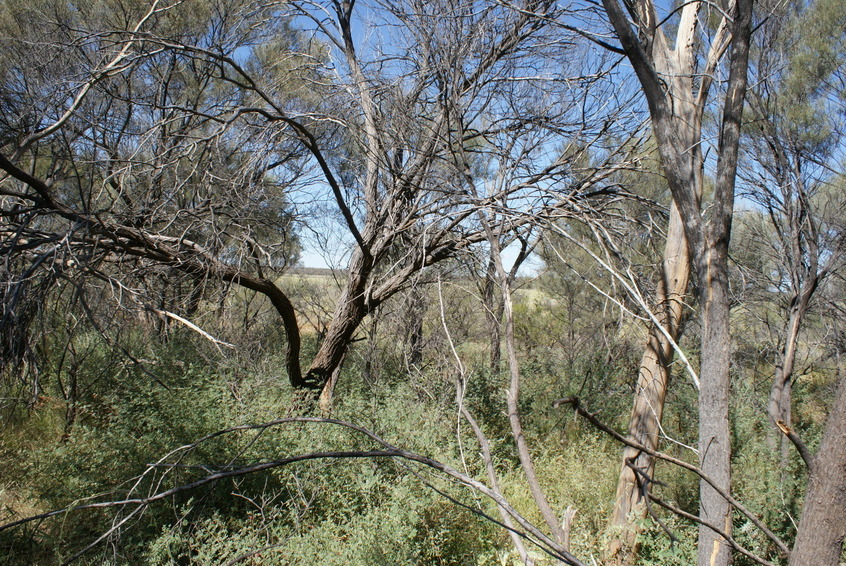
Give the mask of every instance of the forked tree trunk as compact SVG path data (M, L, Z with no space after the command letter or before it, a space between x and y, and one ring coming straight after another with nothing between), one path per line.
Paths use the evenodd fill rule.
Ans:
M628 439L654 450L657 449L666 393L669 382L670 366L674 353L672 344L661 330L653 325L640 363L634 401L628 431ZM655 459L649 455L627 446L624 450L612 517L607 551L609 562L617 564L633 564L637 553L636 539L641 529L639 525L647 512L641 490L651 488L643 478L653 478ZM683 325L684 295L689 283L691 268L690 257L682 223L677 208L672 205L663 261L655 298L657 319L675 342L679 339Z
M775 368L768 404L768 411L774 433L779 430L779 420L788 427L792 427L792 383L798 343L799 332L811 300L819 282L819 276L815 273L803 282L801 290L794 298L790 307L784 334L785 342ZM783 436L779 435L781 439L780 447L781 459L781 465L783 469L787 467L788 450L787 439ZM776 449L775 435L771 434L770 439L771 448Z
M625 10L618 0L603 0L603 4L623 48L637 75L647 101L661 159L675 203L679 209L692 256L697 267L702 326L699 410L699 445L700 467L723 491L730 491L730 441L728 412L730 353L728 273L727 256L731 227L741 119L747 85L748 58L753 0L733 0L713 38L710 50L704 59L698 52L698 23L703 1L686 2L681 9L675 45L671 48L662 29L652 0L627 1ZM731 49L727 90L723 105L714 195L707 217L702 210L702 170L701 125L708 92L718 64L730 44ZM731 534L731 511L728 502L706 482L700 481L700 515L703 522L699 529L698 562L700 566L724 566L730 563L729 545L717 531Z
M702 98L696 95L692 78L698 6L690 5L685 8L673 47L660 29L654 29L648 59L642 60L654 75L661 78L664 86L653 92L643 88L648 100L652 99L653 125L658 143L663 167L674 196L668 228L663 261L655 301L659 308L655 314L674 341L680 336L683 300L691 276L691 255L685 232L685 222L675 201L677 193L685 193L697 200L701 197L703 159L700 146L701 132ZM672 344L657 326L652 326L641 361L629 428L629 438L651 448L656 448L669 378L669 366L673 356ZM619 564L633 564L637 554L638 519L645 517L646 509L639 490L643 477L638 478L628 462L651 478L654 471L654 459L627 447L623 455L614 508L611 520L611 536L607 549L609 562ZM615 3L608 1L606 6L616 29L625 32L625 18L620 11L614 11ZM655 15L651 2L640 2L644 29L654 25ZM621 36L621 41L631 51L635 47Z

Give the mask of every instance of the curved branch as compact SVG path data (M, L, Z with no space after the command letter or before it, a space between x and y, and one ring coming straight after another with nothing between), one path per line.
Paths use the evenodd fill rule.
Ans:
M724 539L725 539L732 548L750 559L765 566L776 566L775 564L766 560L761 558L742 546L732 537L719 527L709 522L704 521L700 518L654 496L650 496L650 499L660 506L674 514L689 520L693 522L707 527L715 532Z
M196 480L149 496L83 504L43 513L0 525L0 532L28 523L80 510L121 507L134 505L143 508L176 494L220 480L272 469L303 461L323 459L395 458L419 463L442 473L491 499L511 516L528 534L521 534L551 556L573 566L585 566L582 562L548 537L515 510L501 495L484 484L434 459L401 449L387 442L366 428L342 420L313 417L291 417L256 425L241 425L214 432L192 443L173 450L156 463L148 465L147 470L139 477L138 481L153 470L173 467L163 461L178 452L183 454L214 438L232 433L253 430L262 432L272 427L294 423L319 423L339 426L360 433L380 445L381 449L346 451L321 451L272 460L238 468L232 468L227 465ZM209 467L204 466L200 468L208 471Z
M80 226L88 226L92 236L80 236L73 239L86 244L92 244L119 254L126 254L159 262L185 273L194 274L211 274L221 281L235 284L260 293L267 297L280 316L287 336L286 365L291 385L296 388L303 388L309 385L303 377L299 358L301 339L296 313L290 299L271 279L253 276L233 266L224 263L215 258L200 245L185 238L164 236L147 232L140 228L108 223L96 216L75 211L53 199L45 182L25 172L0 153L0 168L34 190L39 196L32 199L48 212L75 222ZM185 258L184 251L190 251L192 256Z
M687 470L695 474L711 486L714 490L748 519L778 547L785 555L789 555L790 551L786 544L757 517L742 504L724 490L720 488L712 478L703 472L697 467L684 461L647 447L637 442L630 440L606 425L585 409L577 397L568 397L553 401L553 407L557 408L563 405L571 405L575 412L587 420L597 429L609 435L616 440L626 445Z

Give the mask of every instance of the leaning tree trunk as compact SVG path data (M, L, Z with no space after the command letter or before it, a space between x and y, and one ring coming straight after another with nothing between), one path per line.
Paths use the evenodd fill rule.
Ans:
M674 352L671 342L657 326L653 325L639 367L638 378L628 432L628 439L653 450L657 449L666 393L669 381L670 367ZM611 525L611 535L607 549L609 562L620 564L632 564L637 554L636 542L642 520L647 512L641 490L650 488L643 478L652 478L655 461L653 457L631 447L624 448ZM656 317L673 341L677 341L682 331L683 301L691 273L690 257L682 223L677 208L672 205L663 262L655 297L657 306Z
M342 361L343 357L351 342L354 333L360 325L366 314L364 298L360 294L351 296L349 289L343 293L325 337L306 374L305 380L310 388L323 389L329 382L329 376Z
M796 538L788 566L836 566L840 563L846 531L846 377L841 377L835 401L829 414L823 436L810 468L810 476L803 509Z
M366 315L363 297L354 297L350 298L344 293L325 337L305 376L304 380L307 388L320 391L319 398L320 407L324 411L330 410L341 364L352 340L353 335Z
M352 340L353 335L369 312L376 308L375 304L368 304L366 293L366 284L373 267L372 257L356 249L351 260L347 284L340 297L325 337L310 365L304 379L307 387L320 391L320 406L327 411L331 405L337 378L337 373Z

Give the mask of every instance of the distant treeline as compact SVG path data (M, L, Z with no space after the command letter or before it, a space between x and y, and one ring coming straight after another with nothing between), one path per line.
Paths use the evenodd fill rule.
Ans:
M296 266L298 267L292 267L287 269L286 273L290 275L322 276L330 277L328 276L346 274L348 270L326 268L302 267Z

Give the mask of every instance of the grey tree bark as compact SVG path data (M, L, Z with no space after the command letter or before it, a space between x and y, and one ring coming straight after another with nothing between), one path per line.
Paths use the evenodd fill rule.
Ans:
M789 566L838 566L846 537L846 453L846 379L841 375L835 400L828 417L824 433L816 454L811 462L809 482L795 542L790 557Z
M699 417L700 468L726 492L730 490L730 460L731 456L728 402L730 391L730 355L728 267L728 247L732 218L741 118L747 86L748 55L751 32L752 0L732 1L714 36L702 70L697 74L699 13L705 2L696 1L685 4L681 10L675 47L671 48L661 29L653 1L645 0L626 4L635 25L634 29L618 0L603 0L603 4L620 42L638 77L648 105L663 167L682 220L699 279L697 288L702 320ZM714 73L720 60L730 46L729 73L721 125L715 190L708 217L702 211L702 119ZM700 482L700 518L707 523L719 525L731 534L731 510L729 504L708 483ZM702 525L699 532L698 559L700 566L728 565L731 559L729 547L719 534Z

